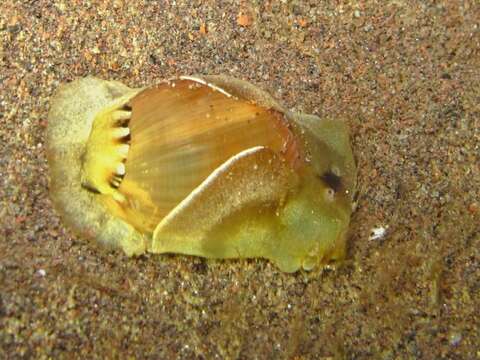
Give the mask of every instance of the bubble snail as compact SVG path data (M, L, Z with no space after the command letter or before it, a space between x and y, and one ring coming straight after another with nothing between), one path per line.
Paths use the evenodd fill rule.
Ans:
M290 112L262 90L247 82L226 76L183 76L150 87L133 89L115 81L106 81L91 77L83 78L61 86L52 101L47 130L47 150L50 172L50 193L55 206L64 219L80 236L94 239L101 244L122 249L129 256L149 253L175 253L221 259L242 258L266 258L285 272L294 272L300 269L309 270L344 259L348 229L356 185L356 170L347 128L343 122Z

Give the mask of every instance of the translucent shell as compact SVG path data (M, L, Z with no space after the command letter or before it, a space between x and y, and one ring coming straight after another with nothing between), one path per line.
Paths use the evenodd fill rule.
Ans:
M282 114L256 105L192 80L185 79L172 81L142 91L129 102L132 112L128 126L131 133L130 149L125 164L125 176L118 189L125 196L129 214L127 218L131 216L144 219L144 224L138 224L142 231L153 231L160 221L208 177L216 169L229 159L245 150L260 146L270 149L279 154L287 161L293 161L296 151L295 138ZM262 164L253 163L258 160L251 157L251 167L244 171L251 171ZM137 196L140 190L146 196Z
M130 89L118 83L90 78L79 80L62 88L54 99L49 119L48 143L53 200L68 222L82 234L121 248L129 255L151 252L158 253L179 253L215 258L260 257L270 259L284 271L291 272L303 267L307 270L330 261L343 258L355 184L355 167L344 123L288 112L267 94L250 84L236 79L218 76L200 77L183 77L164 82L146 89ZM63 182L57 178L67 171Z

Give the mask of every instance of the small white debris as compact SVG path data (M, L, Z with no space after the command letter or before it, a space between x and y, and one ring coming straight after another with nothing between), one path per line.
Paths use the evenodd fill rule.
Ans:
M46 276L46 271L44 269L40 269L37 271L37 275L38 275L42 277Z
M377 240L382 239L385 235L388 228L388 225L384 226L379 226L381 227L374 228L371 230L369 240Z

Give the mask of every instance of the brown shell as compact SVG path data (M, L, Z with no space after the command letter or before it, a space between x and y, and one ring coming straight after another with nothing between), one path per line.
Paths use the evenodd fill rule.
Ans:
M260 146L270 149L294 167L298 154L299 146L288 122L280 112L259 106L252 102L235 97L212 86L188 79L178 79L144 90L130 100L129 104L132 114L129 124L131 140L129 153L125 165L125 176L118 189L126 198L126 202L121 205L129 218L143 219L143 223L135 222L144 231L153 232L157 224L177 205L205 180L216 169L230 158L244 150Z

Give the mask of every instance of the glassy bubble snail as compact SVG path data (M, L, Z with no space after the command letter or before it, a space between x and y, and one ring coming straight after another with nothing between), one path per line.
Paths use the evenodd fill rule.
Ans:
M129 256L145 253L176 253L221 259L242 258L264 258L273 262L283 271L309 270L344 258L347 232L356 185L356 170L347 127L343 122L288 111L268 94L248 82L225 76L182 76L144 88L132 89L118 82L86 77L61 86L52 100L47 129L47 150L50 172L50 191L53 202L65 221L80 235L123 250Z

